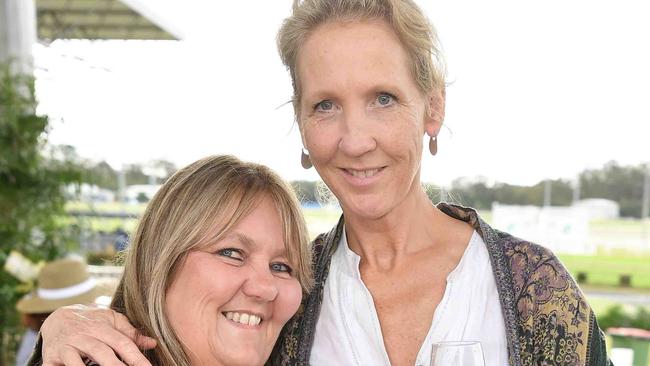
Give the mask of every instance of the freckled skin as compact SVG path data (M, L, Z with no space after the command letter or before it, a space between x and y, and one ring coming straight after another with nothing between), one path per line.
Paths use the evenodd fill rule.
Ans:
M425 102L427 98L417 88L407 68L406 54L392 30L382 25L368 23L360 30L357 22L345 26L338 23L333 26L329 24L320 27L307 38L298 59L302 93L300 122L304 140L315 168L348 211L379 218L404 198L410 191L407 187L418 185L423 136L425 131ZM345 184L340 169L347 167L386 167L382 184L367 188L351 188ZM322 100L331 100L334 106L332 111L314 111L313 105ZM383 92L396 96L386 107L378 102L378 95ZM352 37L347 37L346 33L354 33Z
M282 327L297 310L302 296L301 286L295 277L277 269L288 263L285 254L281 221L276 209L268 198L264 198L256 209L237 225L224 239L210 245L205 250L190 252L166 294L166 309L167 317L194 365L263 365L270 353ZM223 313L228 311L244 311L262 315L263 321L254 329L242 328L226 318ZM245 245L237 235L242 235L254 242L252 246Z

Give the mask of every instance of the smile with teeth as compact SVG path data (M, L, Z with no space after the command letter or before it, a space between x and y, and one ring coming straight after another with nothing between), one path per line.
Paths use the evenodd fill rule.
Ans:
M379 172L382 168L374 168L376 169L359 170L349 169L345 169L345 171L355 177L360 178L369 178L373 176Z
M234 312L225 312L224 314L226 318L236 323L239 323L244 325L248 325L255 326L261 323L262 319L260 317L253 314Z

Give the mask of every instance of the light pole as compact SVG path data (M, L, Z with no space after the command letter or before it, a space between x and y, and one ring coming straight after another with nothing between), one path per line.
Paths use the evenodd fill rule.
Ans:
M544 198L543 207L547 207L551 206L552 182L550 179L546 179L544 183Z
M18 74L33 75L33 63L32 48L35 43L37 38L36 31L36 10L34 0L0 0L0 63L12 61L12 72Z
M645 175L644 180L642 204L642 220L647 220L648 218L650 207L650 164L646 164L644 167Z
M572 201L573 204L575 204L580 200L581 182L581 176L582 175L578 174L574 183Z

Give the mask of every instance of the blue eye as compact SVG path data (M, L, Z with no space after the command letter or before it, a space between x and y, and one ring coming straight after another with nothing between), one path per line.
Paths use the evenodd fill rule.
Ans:
M316 104L314 109L316 110L325 111L329 111L333 109L333 103L327 99Z
M271 263L270 265L270 269L274 272L282 272L290 274L293 272L292 268L285 264L283 263L277 262L275 263Z
M388 93L382 93L378 95L377 100L378 104L382 106L386 106L391 104L394 100L395 98L394 96Z
M230 258L235 260L242 261L243 261L243 254L240 249L230 248L223 248L225 249L220 249L217 253L218 255Z

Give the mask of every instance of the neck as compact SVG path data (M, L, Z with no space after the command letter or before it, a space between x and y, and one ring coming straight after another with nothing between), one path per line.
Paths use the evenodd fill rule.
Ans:
M436 226L439 226L446 216L431 203L421 186L417 184L414 190L410 193L403 202L382 217L370 219L347 213L343 207L345 219L347 240L350 249L360 256L363 265L387 271L393 269L409 256L436 245Z

